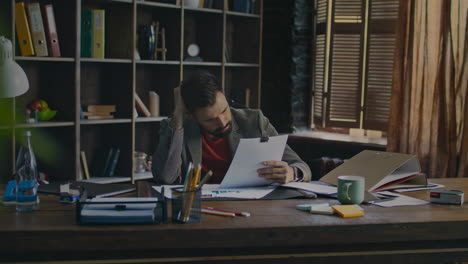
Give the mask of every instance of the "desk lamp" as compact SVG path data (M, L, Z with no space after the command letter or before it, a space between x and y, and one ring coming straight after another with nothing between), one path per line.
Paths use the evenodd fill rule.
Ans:
M29 83L26 75L22 68L13 60L12 48L12 44L10 40L0 35L0 98L9 98L18 96L24 94L29 88Z

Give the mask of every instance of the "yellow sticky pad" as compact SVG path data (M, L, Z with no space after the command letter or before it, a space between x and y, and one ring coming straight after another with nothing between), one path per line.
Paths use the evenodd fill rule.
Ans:
M336 205L332 206L333 210L342 217L344 218L357 217L364 216L364 212L360 206L354 205Z

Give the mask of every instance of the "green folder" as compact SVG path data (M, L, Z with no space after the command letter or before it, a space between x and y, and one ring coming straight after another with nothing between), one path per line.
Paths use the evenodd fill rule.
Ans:
M85 9L81 11L81 57L84 58L91 58L92 56L92 10Z

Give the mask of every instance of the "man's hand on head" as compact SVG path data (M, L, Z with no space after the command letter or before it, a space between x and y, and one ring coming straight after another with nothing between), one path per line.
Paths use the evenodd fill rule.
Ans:
M283 161L264 161L262 164L270 167L262 168L257 170L259 176L268 180L275 183L284 184L291 182L295 179L295 172L293 168Z

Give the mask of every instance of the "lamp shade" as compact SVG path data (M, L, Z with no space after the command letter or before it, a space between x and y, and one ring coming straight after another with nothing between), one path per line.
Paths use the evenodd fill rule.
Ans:
M4 98L15 97L24 94L29 88L29 83L26 75L22 68L13 60L12 49L12 44L10 40L0 35L0 98Z

